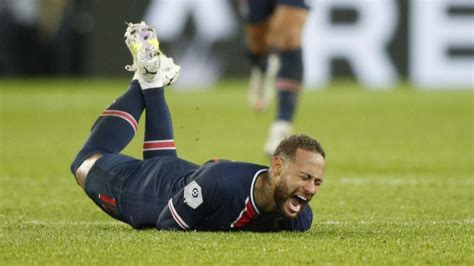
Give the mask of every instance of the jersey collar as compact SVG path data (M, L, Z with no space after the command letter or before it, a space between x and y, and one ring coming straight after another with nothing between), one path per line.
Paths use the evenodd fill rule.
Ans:
M260 174L264 172L268 172L268 169L262 169L258 171L257 171L253 178L251 185L250 192L250 200L252 205L254 209L257 214L260 214L260 212L255 202L254 194L254 190L257 179Z

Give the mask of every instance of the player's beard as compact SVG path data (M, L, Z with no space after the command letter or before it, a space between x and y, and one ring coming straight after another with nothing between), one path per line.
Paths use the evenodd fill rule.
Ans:
M290 195L286 180L287 180L287 176L282 176L278 182L275 188L273 197L276 204L277 209L280 214L285 218L293 219L294 217L293 216L289 216L284 209L284 204L287 202L291 195Z

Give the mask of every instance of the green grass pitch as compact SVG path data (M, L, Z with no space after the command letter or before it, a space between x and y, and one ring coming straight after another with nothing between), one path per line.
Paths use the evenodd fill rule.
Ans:
M307 133L319 138L328 153L326 179L321 191L311 203L315 216L311 231L304 233L229 233L137 231L106 216L83 193L68 170L69 164L86 138L90 127L100 112L127 87L127 80L2 80L0 84L1 101L0 134L0 265L139 264L235 264L297 265L302 264L369 264L373 265L426 264L474 264L473 96L473 91L448 91L421 92L404 85L383 93L358 89L351 83L338 83L322 91L304 91L295 123L296 131ZM245 81L223 81L214 90L185 92L169 89L167 97L173 116L179 155L199 164L213 157L268 163L261 151L276 106L261 114L254 113L247 107ZM143 120L137 136L124 153L140 157L143 134Z

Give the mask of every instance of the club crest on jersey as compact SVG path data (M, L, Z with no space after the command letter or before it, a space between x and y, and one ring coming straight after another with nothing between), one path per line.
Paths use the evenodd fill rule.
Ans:
M184 202L190 206L191 208L195 209L202 204L203 200L202 195L201 188L197 182L193 181L186 186L185 185L184 192Z

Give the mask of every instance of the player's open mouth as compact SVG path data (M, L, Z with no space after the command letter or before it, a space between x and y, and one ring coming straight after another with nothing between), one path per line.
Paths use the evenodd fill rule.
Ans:
M301 195L293 195L295 196L291 196L289 200L289 206L291 211L296 213L300 211L304 204L308 202L308 199L305 197Z

